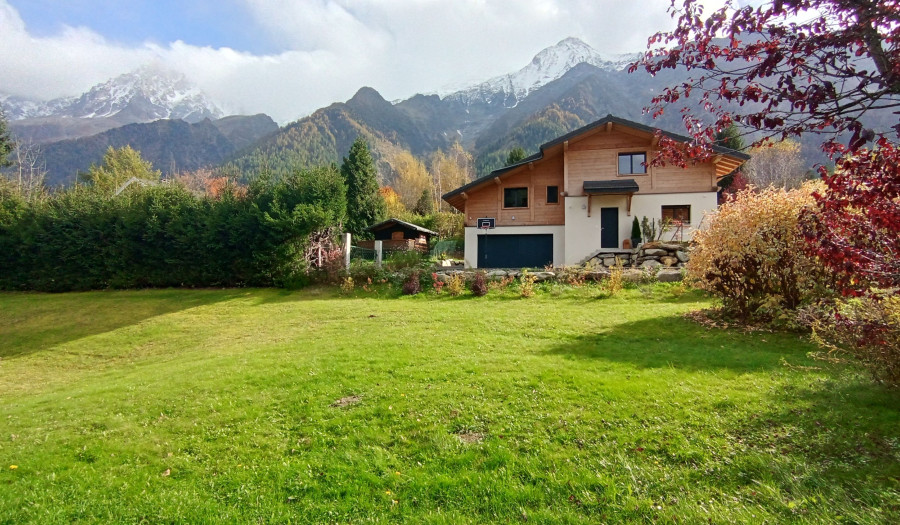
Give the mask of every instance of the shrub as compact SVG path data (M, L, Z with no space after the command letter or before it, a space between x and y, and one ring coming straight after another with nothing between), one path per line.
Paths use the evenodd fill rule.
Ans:
M475 275L472 282L471 286L471 290L475 296L480 297L484 296L488 293L488 289L486 279L486 273L482 271L478 271Z
M432 273L432 286L436 293L439 294L442 292L445 283L439 279L438 273Z
M354 290L355 285L353 277L348 276L342 280L340 288L341 288L342 293L349 294Z
M824 288L825 276L819 264L804 252L804 242L799 230L799 218L802 211L816 206L812 194L815 188L814 183L808 183L799 189L789 191L772 188L757 192L753 187L737 193L733 199L720 207L709 219L709 227L694 234L694 247L687 269L687 280L721 298L725 314L747 319L762 314L761 307L768 311L793 310L802 304L826 293Z
M813 340L832 351L846 352L856 356L873 374L876 378L895 385L900 385L900 295L885 293L881 293L857 298L843 299L837 302L836 308L831 308L815 311L809 323L813 331Z
M641 227L638 218L635 216L633 219L631 235L631 239L636 239L639 244L642 235L641 232ZM635 249L638 246L634 246Z
M405 295L414 295L418 294L421 290L420 281L420 277L419 272L415 271L416 272L412 272L404 282L402 286L402 293Z
M534 296L534 284L537 278L532 274L529 273L527 269L523 269L522 273L520 277L520 293L522 297L527 298Z
M610 296L614 296L621 292L624 286L624 269L621 261L616 257L616 264L610 268L609 275L605 283L605 287Z
M446 284L448 293L452 296L459 296L465 289L465 281L464 276L460 273L455 273L448 276L448 279Z

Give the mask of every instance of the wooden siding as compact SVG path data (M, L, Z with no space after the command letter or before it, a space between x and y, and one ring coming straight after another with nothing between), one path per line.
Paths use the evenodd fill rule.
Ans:
M469 191L465 196L465 226L475 227L479 217L495 217L497 226L565 225L565 192L570 196L583 196L583 182L594 180L634 179L639 187L639 194L695 193L715 191L717 178L716 167L712 162L682 168L675 166L649 167L646 174L618 174L618 153L646 153L649 161L652 157L655 141L654 134L610 123L604 128L598 129L544 152L545 158L532 164L521 167ZM528 208L503 209L503 188L525 187L529 189ZM560 193L559 204L546 204L546 188L549 184L558 186Z
M464 225L473 227L477 225L477 219L481 217L496 217L496 226L511 226L560 225L564 224L564 198L560 196L558 204L546 204L546 186L557 186L561 195L563 188L562 155L552 157L520 168L498 178L499 184L492 182L484 185L471 192L465 202L466 221ZM503 208L504 188L524 187L528 188L528 208Z

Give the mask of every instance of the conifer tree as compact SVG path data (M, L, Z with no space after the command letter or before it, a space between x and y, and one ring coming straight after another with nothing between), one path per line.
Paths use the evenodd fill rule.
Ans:
M15 146L13 139L10 134L8 128L8 124L4 113L0 109L0 168L11 166L13 163L10 157Z
M347 213L346 230L355 236L365 236L367 227L385 219L386 215L386 204L383 197L379 192L379 188L377 180L377 172L366 141L360 136L355 140L350 149L348 156L344 158L341 167L341 173L347 188Z

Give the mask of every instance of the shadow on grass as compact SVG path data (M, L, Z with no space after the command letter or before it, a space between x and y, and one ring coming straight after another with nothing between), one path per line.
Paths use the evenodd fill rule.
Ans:
M732 330L708 329L679 316L668 316L616 324L609 327L596 329L587 334L571 339L552 349L548 353L578 359L594 359L629 363L639 368L672 368L690 370L706 370L727 369L738 372L750 372L783 367L785 361L790 365L807 366L814 363L805 354L816 349L813 344L803 340L800 335L787 333L745 333Z
M28 293L0 293L0 323L2 327L0 347L0 358L6 359L24 356L61 344L131 326L155 317L250 295L251 291L242 289L202 290L161 289L157 290L80 292L60 294Z

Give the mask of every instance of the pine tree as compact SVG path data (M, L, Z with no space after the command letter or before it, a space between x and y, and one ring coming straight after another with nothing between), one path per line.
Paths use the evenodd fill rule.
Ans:
M361 137L357 137L350 149L348 156L344 158L341 167L341 173L347 188L347 215L346 230L355 236L365 236L367 227L385 219L386 215L386 204L383 197L379 192L379 188L377 180L377 172L366 141Z
M527 157L527 153L522 147L516 146L510 150L507 156L506 163L506 167L517 163L523 160Z
M434 205L432 193L430 188L425 188L422 193L413 210L416 214L424 216L432 214L434 211Z

